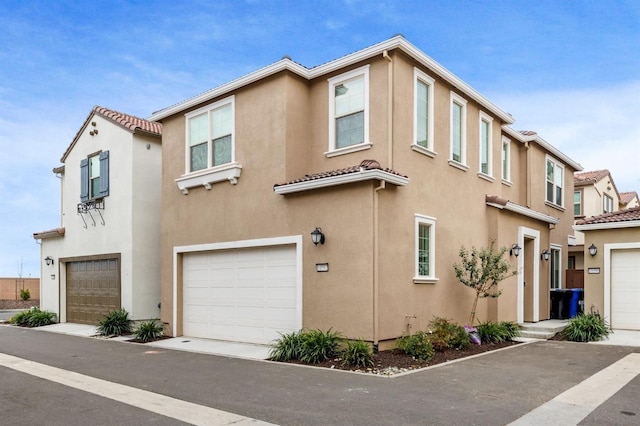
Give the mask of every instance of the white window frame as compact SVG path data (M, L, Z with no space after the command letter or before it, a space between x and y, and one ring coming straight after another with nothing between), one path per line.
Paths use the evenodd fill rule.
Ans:
M549 205L553 207L557 207L564 208L565 189L565 170L564 165L554 158L547 155L545 160L544 177L545 175L544 194L545 204ZM553 201L548 201L547 184L547 168L549 162L553 163L554 167L553 197ZM555 202L557 189L555 181L555 169L558 168L562 170L562 183L561 190L562 188L561 205Z
M511 184L511 141L509 138L502 136L501 159L501 178L504 184L505 183ZM506 150L504 149L506 145Z
M207 170L226 167L227 165L235 163L235 96L231 96L186 114L185 115L185 174L197 174ZM232 121L231 126L232 130L231 137L231 157L230 162L213 167L212 163L212 149L213 149L211 137L211 113L215 110L231 104L232 116ZM208 138L207 142L208 146L207 155L207 167L192 172L191 167L190 130L189 121L193 118L205 113L208 114L207 123L208 121Z
M613 197L612 197L607 194L603 194L603 213L610 213L614 211L613 206Z
M328 120L329 124L328 137L328 150L324 156L330 157L363 150L371 148L372 145L369 139L369 73L370 65L364 66L328 79L328 95L329 103ZM363 112L364 118L364 128L363 143L353 145L341 148L336 148L336 143L335 90L336 86L359 77L363 77L364 89L364 108Z
M583 216L583 190L581 189L579 190L574 190L573 206L574 210L574 217L578 217ZM578 214L575 213L575 205L576 207L575 195L576 193L580 194L580 200L579 202L580 210Z
M478 173L483 177L488 177L493 180L492 158L493 122L493 118L481 111L479 113L479 146ZM482 131L483 123L487 124L487 144L486 148L487 152L487 170L485 173L482 169L483 141Z
M100 197L100 181L101 177L100 168L100 152L95 154L88 157L88 167L89 189L89 200L93 200ZM94 181L97 180L97 187L98 185L97 194L94 190ZM94 169L97 169L97 175L94 174Z
M436 263L436 255L435 251L436 243L436 219L432 217L419 214L415 214L414 223L414 230L415 234L414 238L415 242L414 249L414 283L423 284L433 284L437 282L435 267ZM419 275L419 234L420 225L427 225L429 228L429 275Z
M549 264L549 285L551 289L563 289L563 279L562 257L563 259L562 250L562 246L555 244L550 244L550 251L551 249ZM558 252L558 263L557 267L558 273L558 280L556 288L553 285L553 277L554 271L552 267L553 262L554 252Z
M414 90L414 111L413 136L412 149L418 152L431 156L434 156L438 154L434 151L434 100L435 80L417 68L414 68L414 82L413 86ZM418 106L418 83L422 83L428 87L427 100L427 120L428 118L426 147L418 144Z
M467 146L467 101L456 93L452 91L450 93L450 149L449 164L456 166L464 170L468 169L467 164L467 158L466 154ZM454 122L453 118L454 104L461 106L461 112L460 145L461 143L460 152L460 161L454 159Z

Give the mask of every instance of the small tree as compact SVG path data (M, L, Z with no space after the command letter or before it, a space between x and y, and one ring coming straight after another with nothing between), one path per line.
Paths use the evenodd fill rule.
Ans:
M469 326L474 324L476 313L476 309L479 298L485 298L489 297L496 298L500 296L501 292L498 288L498 284L503 280L511 275L515 275L517 271L510 271L510 263L503 257L508 248L503 247L496 251L495 245L495 241L492 240L489 247L484 247L478 250L473 246L470 251L463 246L458 253L462 263L453 265L457 279L463 284L474 289L476 293L471 312Z

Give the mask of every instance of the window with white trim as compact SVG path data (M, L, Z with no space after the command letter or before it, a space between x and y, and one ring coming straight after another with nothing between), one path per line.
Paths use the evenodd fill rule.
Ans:
M415 214L415 264L414 281L424 280L427 281L431 280L435 281L435 233L436 219L431 217Z
M551 247L550 266L550 289L557 289L562 288L561 273L561 249L556 247Z
M582 192L583 191L579 190L578 191L574 191L574 216L582 216Z
M187 167L187 172L194 172L219 166L234 162L234 97L232 96L186 115Z
M414 68L414 135L413 144L426 150L433 152L434 148L434 138L433 134L434 130L434 88L435 80L416 68Z
M563 193L564 171L564 167L558 162L547 156L546 165L546 201L560 207L563 207Z
M507 181L505 182L510 182L511 178L510 177L510 164L511 166L510 157L510 150L511 144L509 139L503 136L502 141L502 155L501 160L502 166L501 171L502 175L501 176L502 180Z
M347 148L356 147L366 147L369 143L369 65L329 79L329 151L343 150L352 151Z
M610 213L614 211L613 208L613 198L606 194L603 194L603 212L606 213Z
M451 92L451 106L450 129L450 160L463 165L466 165L466 107L467 101L453 92Z
M81 176L81 184L80 193L81 202L85 202L89 200L99 199L109 195L109 151L102 151L81 160L80 166Z
M492 174L492 125L493 119L485 113L480 112L479 117L479 138L480 136L479 145L480 149L479 158L479 172L490 177Z

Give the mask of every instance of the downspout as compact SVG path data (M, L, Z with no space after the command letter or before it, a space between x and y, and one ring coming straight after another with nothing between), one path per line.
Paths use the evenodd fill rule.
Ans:
M379 203L379 191L385 189L386 185L385 181L381 179L379 186L374 188L373 211L373 284L373 340L374 350L377 351L379 343L379 213L378 209Z
M388 109L387 107L388 114L387 118L388 122L387 129L388 164L388 168L393 168L393 148L392 144L393 140L393 66L392 59L389 54L387 50L383 50L383 58L387 60L388 64Z
M526 189L525 187L526 193L526 206L531 208L531 187L532 183L531 176L531 152L529 142L525 141L524 145L526 149L526 170L525 175ZM546 174L546 168L545 171Z

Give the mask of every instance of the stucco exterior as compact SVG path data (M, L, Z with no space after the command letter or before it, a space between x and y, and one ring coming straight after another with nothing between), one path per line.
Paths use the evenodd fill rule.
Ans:
M62 158L63 166L54 169L60 179L61 197L61 214L60 225L57 230L35 233L33 237L41 241L41 308L57 313L61 322L66 322L66 265L71 262L115 258L119 259L120 306L128 311L132 319L158 318L160 314L160 266L159 262L160 228L160 214L161 146L160 133L144 131L121 118L142 120L96 107L88 117ZM81 186L81 161L98 152L109 152L109 194L103 198L105 209L91 210L87 213L79 213ZM44 257L51 257L55 263L48 265ZM118 121L108 114L117 114Z
M400 37L385 43L339 59L307 72L285 61L273 65L271 74L263 69L242 79L247 84L224 86L203 97L163 110L150 118L163 123L161 255L162 318L176 335L182 335L182 255L175 247L297 236L302 244L303 328L334 328L349 338L362 338L384 347L402 334L426 328L434 316L449 318L463 324L468 321L474 293L456 280L453 267L461 247L482 247L494 240L499 247L521 246L520 256L506 256L516 274L502 282L503 295L499 299L482 300L477 311L478 320L538 321L549 318L549 267L539 253L553 244L561 250L562 264L566 265L568 235L572 234L573 172L581 167L534 133L522 133L511 129L512 118ZM221 181L207 186L191 186L185 195L176 182L198 174L187 172L186 113L234 96L235 168L242 168L237 180ZM330 143L329 103L331 78L362 68L368 73L368 140L354 151L333 152ZM433 150L417 149L414 142L414 76L417 69L433 79ZM323 174L359 165L364 160L377 160L382 174L394 172L408 180L377 178L290 192L277 192L298 180L330 181ZM434 275L429 279L416 279L416 217L429 219L434 225ZM450 160L451 105L452 93L466 101L466 160L459 164ZM550 156L564 167L562 205L545 202L546 160ZM480 173L480 115L490 118L492 171ZM510 179L502 179L502 142L509 139ZM320 226L326 236L326 244L313 246L308 233ZM316 264L329 264L329 272L316 272Z

